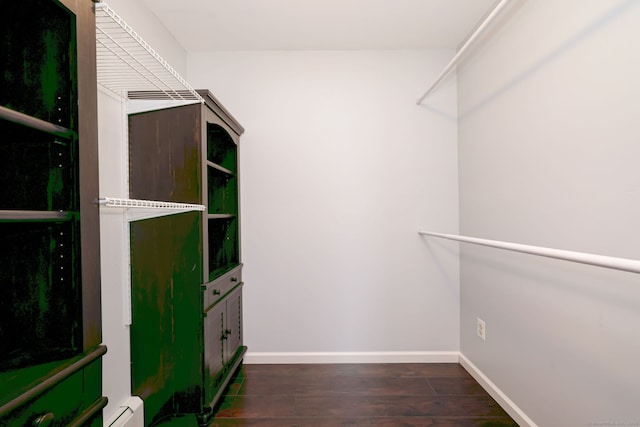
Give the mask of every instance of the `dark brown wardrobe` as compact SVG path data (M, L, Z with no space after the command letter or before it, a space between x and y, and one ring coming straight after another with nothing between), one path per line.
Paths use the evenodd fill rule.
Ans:
M130 222L132 321L131 331L132 393L144 399L145 425L166 423L176 416L195 417L203 426L209 420L225 386L241 362L245 351L242 339L242 278L241 274L238 181L238 141L244 130L209 91L198 91L206 102L133 114L129 115L130 198L202 205L205 211L192 211Z
M0 29L0 224L0 426L102 426L102 410L107 401L101 391L101 357L107 350L101 343L100 273L99 236L98 179L97 112L95 17L91 0L22 0L3 2Z

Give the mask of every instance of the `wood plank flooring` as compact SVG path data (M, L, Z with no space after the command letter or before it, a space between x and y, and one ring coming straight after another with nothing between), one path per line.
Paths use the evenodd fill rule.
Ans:
M299 364L295 365L243 365L220 405L210 427L254 426L299 427L375 426L382 427L414 426L427 427L512 427L517 425L507 414L459 364Z

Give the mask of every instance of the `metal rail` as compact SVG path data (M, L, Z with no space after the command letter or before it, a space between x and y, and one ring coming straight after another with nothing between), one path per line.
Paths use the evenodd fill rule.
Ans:
M640 261L632 259L614 257L599 255L528 245L492 240L449 234L418 230L418 234L422 235L436 237L462 242L529 254L596 266L612 269L635 273L640 273Z
M455 67L464 54L468 51L471 46L490 25L507 5L507 4L513 0L501 0L492 10L458 51L434 82L429 88L415 103L419 106L422 102Z
M74 131L66 128L28 115L2 106L0 106L0 118L35 129L57 136L68 138L73 137Z

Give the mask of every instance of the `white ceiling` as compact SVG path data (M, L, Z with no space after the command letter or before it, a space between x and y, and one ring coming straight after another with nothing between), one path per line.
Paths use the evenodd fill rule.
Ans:
M148 8L152 10L187 51L228 50L313 50L457 48L493 6L496 0L143 0Z

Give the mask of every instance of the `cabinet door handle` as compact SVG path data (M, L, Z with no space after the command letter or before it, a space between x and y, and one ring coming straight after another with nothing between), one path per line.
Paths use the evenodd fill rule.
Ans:
M220 295L221 293L222 292L218 289L213 289L212 293L214 294L212 295Z
M238 278L236 277L231 277L230 280L232 282L237 282L238 280Z
M32 425L34 427L46 427L50 425L54 420L55 417L53 413L47 413L45 414L40 416L33 420Z

